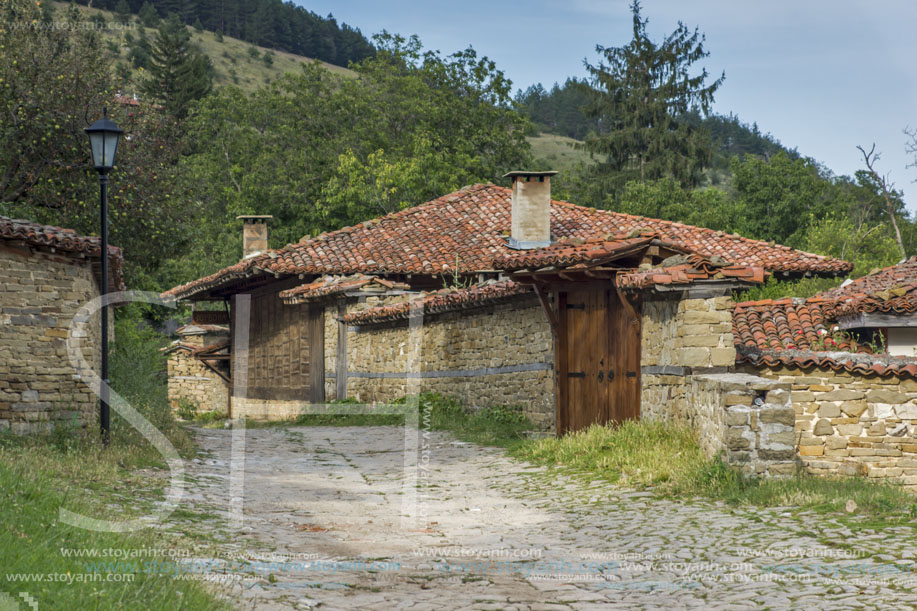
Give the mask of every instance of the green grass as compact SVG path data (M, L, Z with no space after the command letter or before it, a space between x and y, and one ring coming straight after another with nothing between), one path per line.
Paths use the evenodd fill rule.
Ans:
M521 441L533 426L519 409L505 406L488 407L477 410L467 410L457 399L436 393L423 393L414 398L402 398L387 405L377 406L375 414L363 413L333 413L337 408L342 412L359 403L353 400L332 402L326 413L316 414L304 414L292 419L273 421L247 420L246 426L256 428L284 426L403 426L405 421L404 411L412 409L412 402L417 400L418 426L423 429L449 431L462 440L485 445L508 447Z
M174 549L189 549L190 540L155 529L129 533L94 532L59 522L60 508L99 519L123 520L153 514L156 502L164 499L165 461L156 449L114 412L112 416L112 445L103 448L95 422L85 428L60 426L51 435L24 437L0 434L0 592L16 596L25 591L37 601L40 609L229 609L199 582L174 580L171 576L142 571L144 561L170 561L170 557L139 557L139 566L89 566L85 563L117 562L118 558L84 558L63 556L60 548L109 550ZM194 447L185 430L173 420L166 395L164 358L156 334L136 324L137 319L119 314L111 358L112 386L167 437L183 456L193 455ZM15 574L51 575L43 581L13 582L9 576ZM88 581L98 574L104 580L108 574L133 576L133 581ZM47 581L71 578L75 581ZM162 476L150 472L157 469Z
M132 534L97 532L62 524L58 519L60 507L87 516L112 519L126 519L146 513L151 507L137 498L158 496L149 477L137 472L135 466L154 463L149 451L118 443L106 449L88 438L63 445L47 438L16 438L3 435L0 439L0 581L0 590L18 597L18 592L26 592L37 601L40 609L229 609L197 581L178 581L167 575L143 572L143 564L157 557L139 557L139 566L99 566L92 563L117 562L116 558L82 558L65 556L60 549L131 550L174 548L183 544L152 529ZM42 581L15 582L9 577L15 574L54 575ZM91 581L97 574L104 580L109 573L116 576L133 575L133 582ZM73 578L72 582L46 580Z
M310 63L316 60L284 52L266 49L225 35L221 43L213 32L206 31L199 33L192 28L188 27L193 42L197 43L210 58L215 68L214 86L218 88L227 85L235 85L246 91L252 91L288 72L299 73L304 63ZM126 62L129 50L124 40L123 32L113 28L105 31L104 40L113 42L120 48L115 62ZM117 20L112 12L78 5L76 6L87 20L94 14L102 14L108 23L113 23ZM62 2L52 2L57 19L64 19L70 4ZM327 69L335 74L354 75L347 68L320 62ZM144 28L146 34L151 43L156 38L156 28ZM265 52L273 53L273 60L270 67L261 59ZM141 77L139 71L132 70L132 81L138 81ZM247 49L254 46L258 51L258 57L252 57ZM131 32L135 39L139 36L140 25ZM136 25L136 15L131 18Z
M876 483L860 478L828 478L812 476L800 471L795 476L783 479L769 479L749 477L718 459L707 459L687 428L647 421L629 421L618 427L594 425L587 429L558 438L524 441L510 447L511 454L518 458L593 480L597 477L616 484L637 487L650 487L661 496L673 498L701 497L725 502L736 507L785 507L833 515L852 528L879 529L912 524L917 515L917 497L889 484ZM856 502L856 509L848 514L844 508L849 500Z

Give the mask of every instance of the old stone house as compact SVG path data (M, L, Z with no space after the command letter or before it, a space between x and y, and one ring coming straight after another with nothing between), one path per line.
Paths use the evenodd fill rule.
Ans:
M57 425L84 426L97 420L97 399L84 382L85 373L72 364L67 352L67 337L72 325L77 336L84 334L82 345L84 359L98 369L100 355L98 350L99 316L72 324L78 310L100 294L100 244L98 238L78 235L73 231L0 216L0 371L0 430L10 430L15 433L49 432ZM121 250L110 246L110 290L121 289Z
M787 473L793 469L797 443L793 383L772 375L769 366L746 363L735 347L732 292L761 282L771 273L781 278L847 275L853 266L846 262L740 236L677 223L598 210L550 199L550 173L516 172L508 175L513 186L475 185L409 209L272 250L267 249L264 217L246 219L247 243L259 246L235 265L168 291L164 296L198 303L211 302L228 313L230 336L229 410L234 417L285 418L312 405L343 398L379 403L425 389L457 396L471 408L498 404L519 406L542 429L563 433L597 423L644 417L684 421L694 427L708 453L722 452L756 472Z

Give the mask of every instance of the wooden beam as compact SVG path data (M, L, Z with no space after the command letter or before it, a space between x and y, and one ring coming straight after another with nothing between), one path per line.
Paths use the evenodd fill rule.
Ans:
M210 363L208 359L198 359L201 363L211 371L218 376L228 384L232 383L231 382L230 377Z
M861 328L912 327L917 327L917 313L909 313L897 314L874 312L869 313L863 312L856 315L838 317L838 324L842 329Z
M558 320L557 322L557 315L549 302L542 286L538 284L534 284L534 289L543 309L547 316L553 332L556 338Z
M630 317L630 324L639 324L640 320L633 306L628 300L626 295L616 281L614 285L618 296L626 311Z
M347 398L347 325L339 320L346 314L346 304L344 300L340 300L337 307L338 331L336 353L336 376L335 380L336 388L336 400L342 400Z

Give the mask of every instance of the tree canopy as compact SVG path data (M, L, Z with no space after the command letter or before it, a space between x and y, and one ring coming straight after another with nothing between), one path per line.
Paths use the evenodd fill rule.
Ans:
M709 54L703 47L704 37L697 29L691 31L682 23L659 43L652 41L646 31L648 20L641 17L639 1L632 4L633 39L622 47L595 47L602 59L597 65L585 63L590 76L590 86L585 88L588 100L584 110L586 116L599 122L600 128L586 137L585 148L599 157L596 175L603 178L607 190L618 191L629 180L651 180L669 176L685 186L694 186L700 181L700 171L712 160L709 133L681 117L690 111L708 114L716 91L725 79L725 73L709 84L706 68L692 75L691 67Z

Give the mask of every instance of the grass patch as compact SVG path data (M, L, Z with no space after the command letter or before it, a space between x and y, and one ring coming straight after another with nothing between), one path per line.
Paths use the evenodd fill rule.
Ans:
M458 399L430 392L411 398L405 397L386 404L366 408L366 413L345 413L362 404L352 399L332 402L323 413L301 415L295 418L277 421L246 420L246 427L261 428L284 426L403 426L405 422L405 411L412 409L415 400L418 411L418 424L422 429L449 431L461 440L490 446L509 447L521 441L533 426L518 407L495 406L474 410L467 410Z
M877 529L904 525L913 526L917 513L917 497L889 484L876 483L860 478L826 478L809 475L801 471L792 477L781 479L766 479L747 476L717 459L707 459L697 444L691 431L686 428L648 421L628 421L618 427L594 425L587 429L558 438L525 441L510 448L511 455L539 465L550 466L572 474L603 479L616 484L638 487L652 487L658 495L670 497L700 497L722 501L737 507L788 507L838 516L848 527ZM847 501L853 501L857 506L851 513L846 510Z
M230 609L199 582L176 580L151 568L146 562L171 561L171 557L139 556L135 550L135 558L65 556L61 548L81 550L133 550L187 548L189 541L154 529L133 533L107 533L76 528L57 521L61 507L89 517L120 520L149 515L164 494L163 479L139 468L165 470L165 460L141 434L112 412L112 445L102 446L96 420L83 429L75 424L58 427L51 435L23 437L0 435L0 568L0 592L10 593L18 600L18 592L28 592L42 609ZM188 457L195 449L184 429L173 420L166 394L164 357L159 351L161 337L137 324L135 317L120 318L116 323L116 339L111 352L112 387L165 434L180 453ZM14 581L13 575L42 576L25 581Z
M78 609L142 608L147 609L218 609L230 607L217 599L199 582L174 580L171 576L144 571L144 562L169 561L169 557L139 556L133 561L110 557L75 557L65 555L61 548L81 550L143 550L147 548L171 548L182 543L153 530L129 534L99 532L73 527L57 521L60 508L93 517L116 519L136 518L150 510L150 499L163 496L155 481L135 470L136 465L150 462L149 457L138 457L134 447L117 443L106 449L96 442L82 441L61 445L48 438L14 438L5 435L0 438L0 564L3 568L0 591L15 595L25 591L38 602L39 608ZM42 580L13 581L16 574L42 575Z

